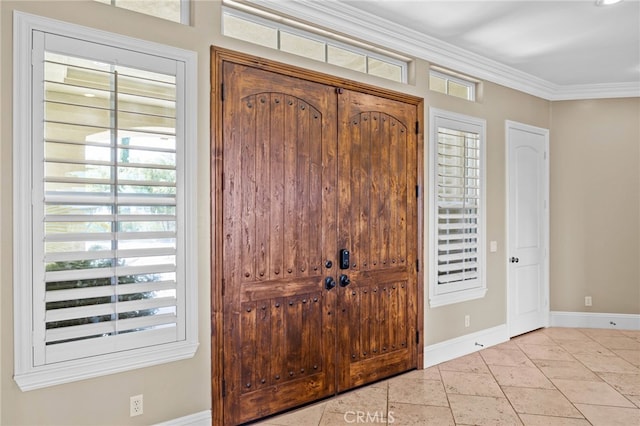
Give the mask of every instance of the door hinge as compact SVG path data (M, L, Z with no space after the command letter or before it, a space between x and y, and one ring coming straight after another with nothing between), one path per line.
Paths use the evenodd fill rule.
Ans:
M416 185L416 198L419 198L420 192L420 186L418 185Z
M415 126L415 130L416 134L419 134L419 121L416 121Z
M221 101L224 102L225 100L225 88L224 83L221 83L220 87L220 91Z
M223 297L225 294L225 280L224 277L221 281L221 291Z
M224 380L222 380L221 393L222 391L222 397L226 397L226 381Z
M420 272L420 263L419 259L416 259L416 268L417 272Z
M416 331L416 344L419 344L420 342L420 337L419 339L420 334L419 331Z

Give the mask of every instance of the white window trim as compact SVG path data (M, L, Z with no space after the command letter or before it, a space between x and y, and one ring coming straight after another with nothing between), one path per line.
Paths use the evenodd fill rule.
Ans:
M186 278L185 317L186 335L184 340L168 344L34 367L33 360L33 348L32 275L31 264L32 254L31 181L32 156L31 143L32 114L31 109L32 95L31 91L32 33L36 30L164 57L184 62L186 71L184 123L185 141L185 168L191 172L184 175L186 188L196 188L196 136L197 56L194 52L144 41L15 11L14 15L13 102L13 202L14 227L13 231L14 305L14 378L21 390L26 391L130 370L193 357L198 347L197 296L197 262L196 197L194 191L186 191L185 198L185 240Z
M430 189L429 206L429 238L430 244L429 249L429 304L432 308L481 298L485 296L487 291L486 274L486 191L486 120L434 108L429 108L429 158L427 164L429 164L428 185ZM454 129L471 131L479 133L481 138L480 169L481 194L480 199L480 216L478 246L478 260L480 267L480 277L478 286L471 288L464 288L444 293L437 283L437 238L438 234L437 227L437 164L438 120L446 120L454 124Z

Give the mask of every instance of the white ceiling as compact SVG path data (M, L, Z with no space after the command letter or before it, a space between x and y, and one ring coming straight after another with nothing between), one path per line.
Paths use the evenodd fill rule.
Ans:
M512 1L356 0L314 0L310 1L248 0L254 3L409 55L419 57L440 65L549 99L569 99L607 97L640 96L640 0L626 0L614 6L597 7L594 0L537 1Z

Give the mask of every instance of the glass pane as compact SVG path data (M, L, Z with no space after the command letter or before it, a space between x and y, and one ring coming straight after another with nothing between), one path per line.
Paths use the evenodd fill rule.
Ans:
M118 74L118 94L135 95L159 99L164 99L172 101L176 100L175 77L165 75L141 70L135 70L130 68L119 66L115 68Z
M469 100L470 98L470 90L468 86L450 80L448 83L448 93L453 96Z
M362 72L366 72L366 56L362 54L356 53L345 49L330 45L327 45L327 62L336 65Z
M225 13L223 16L223 31L224 35L275 49L278 49L278 30L276 29L259 23L253 22Z
M45 139L49 140L75 142L81 143L86 142L99 143L107 145L111 143L110 136L110 131L103 128L87 126L78 123L72 124L49 122L45 122Z
M180 0L116 0L115 5L119 7L150 15L180 23L181 21L180 7L181 7Z
M280 50L321 61L325 62L325 43L319 41L282 31L280 33Z
M436 75L430 74L429 79L429 88L434 91L445 94L447 93L447 80Z
M45 161L60 159L86 161L109 161L112 150L108 147L87 146L80 144L57 143L51 142L45 142Z
M369 74L381 77L400 82L402 82L402 67L398 65L377 59L369 57L368 60L368 72Z

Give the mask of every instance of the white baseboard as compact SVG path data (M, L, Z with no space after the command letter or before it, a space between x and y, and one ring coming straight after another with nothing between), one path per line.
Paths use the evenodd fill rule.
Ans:
M205 410L200 412L189 415L157 424L154 426L211 426L212 422L212 414L211 410Z
M506 324L483 330L439 343L424 347L424 368L425 368L469 354L477 351L509 340L508 330Z
M633 330L640 330L640 315L636 314L591 313L589 312L572 312L550 311L550 327L595 328L620 329Z

